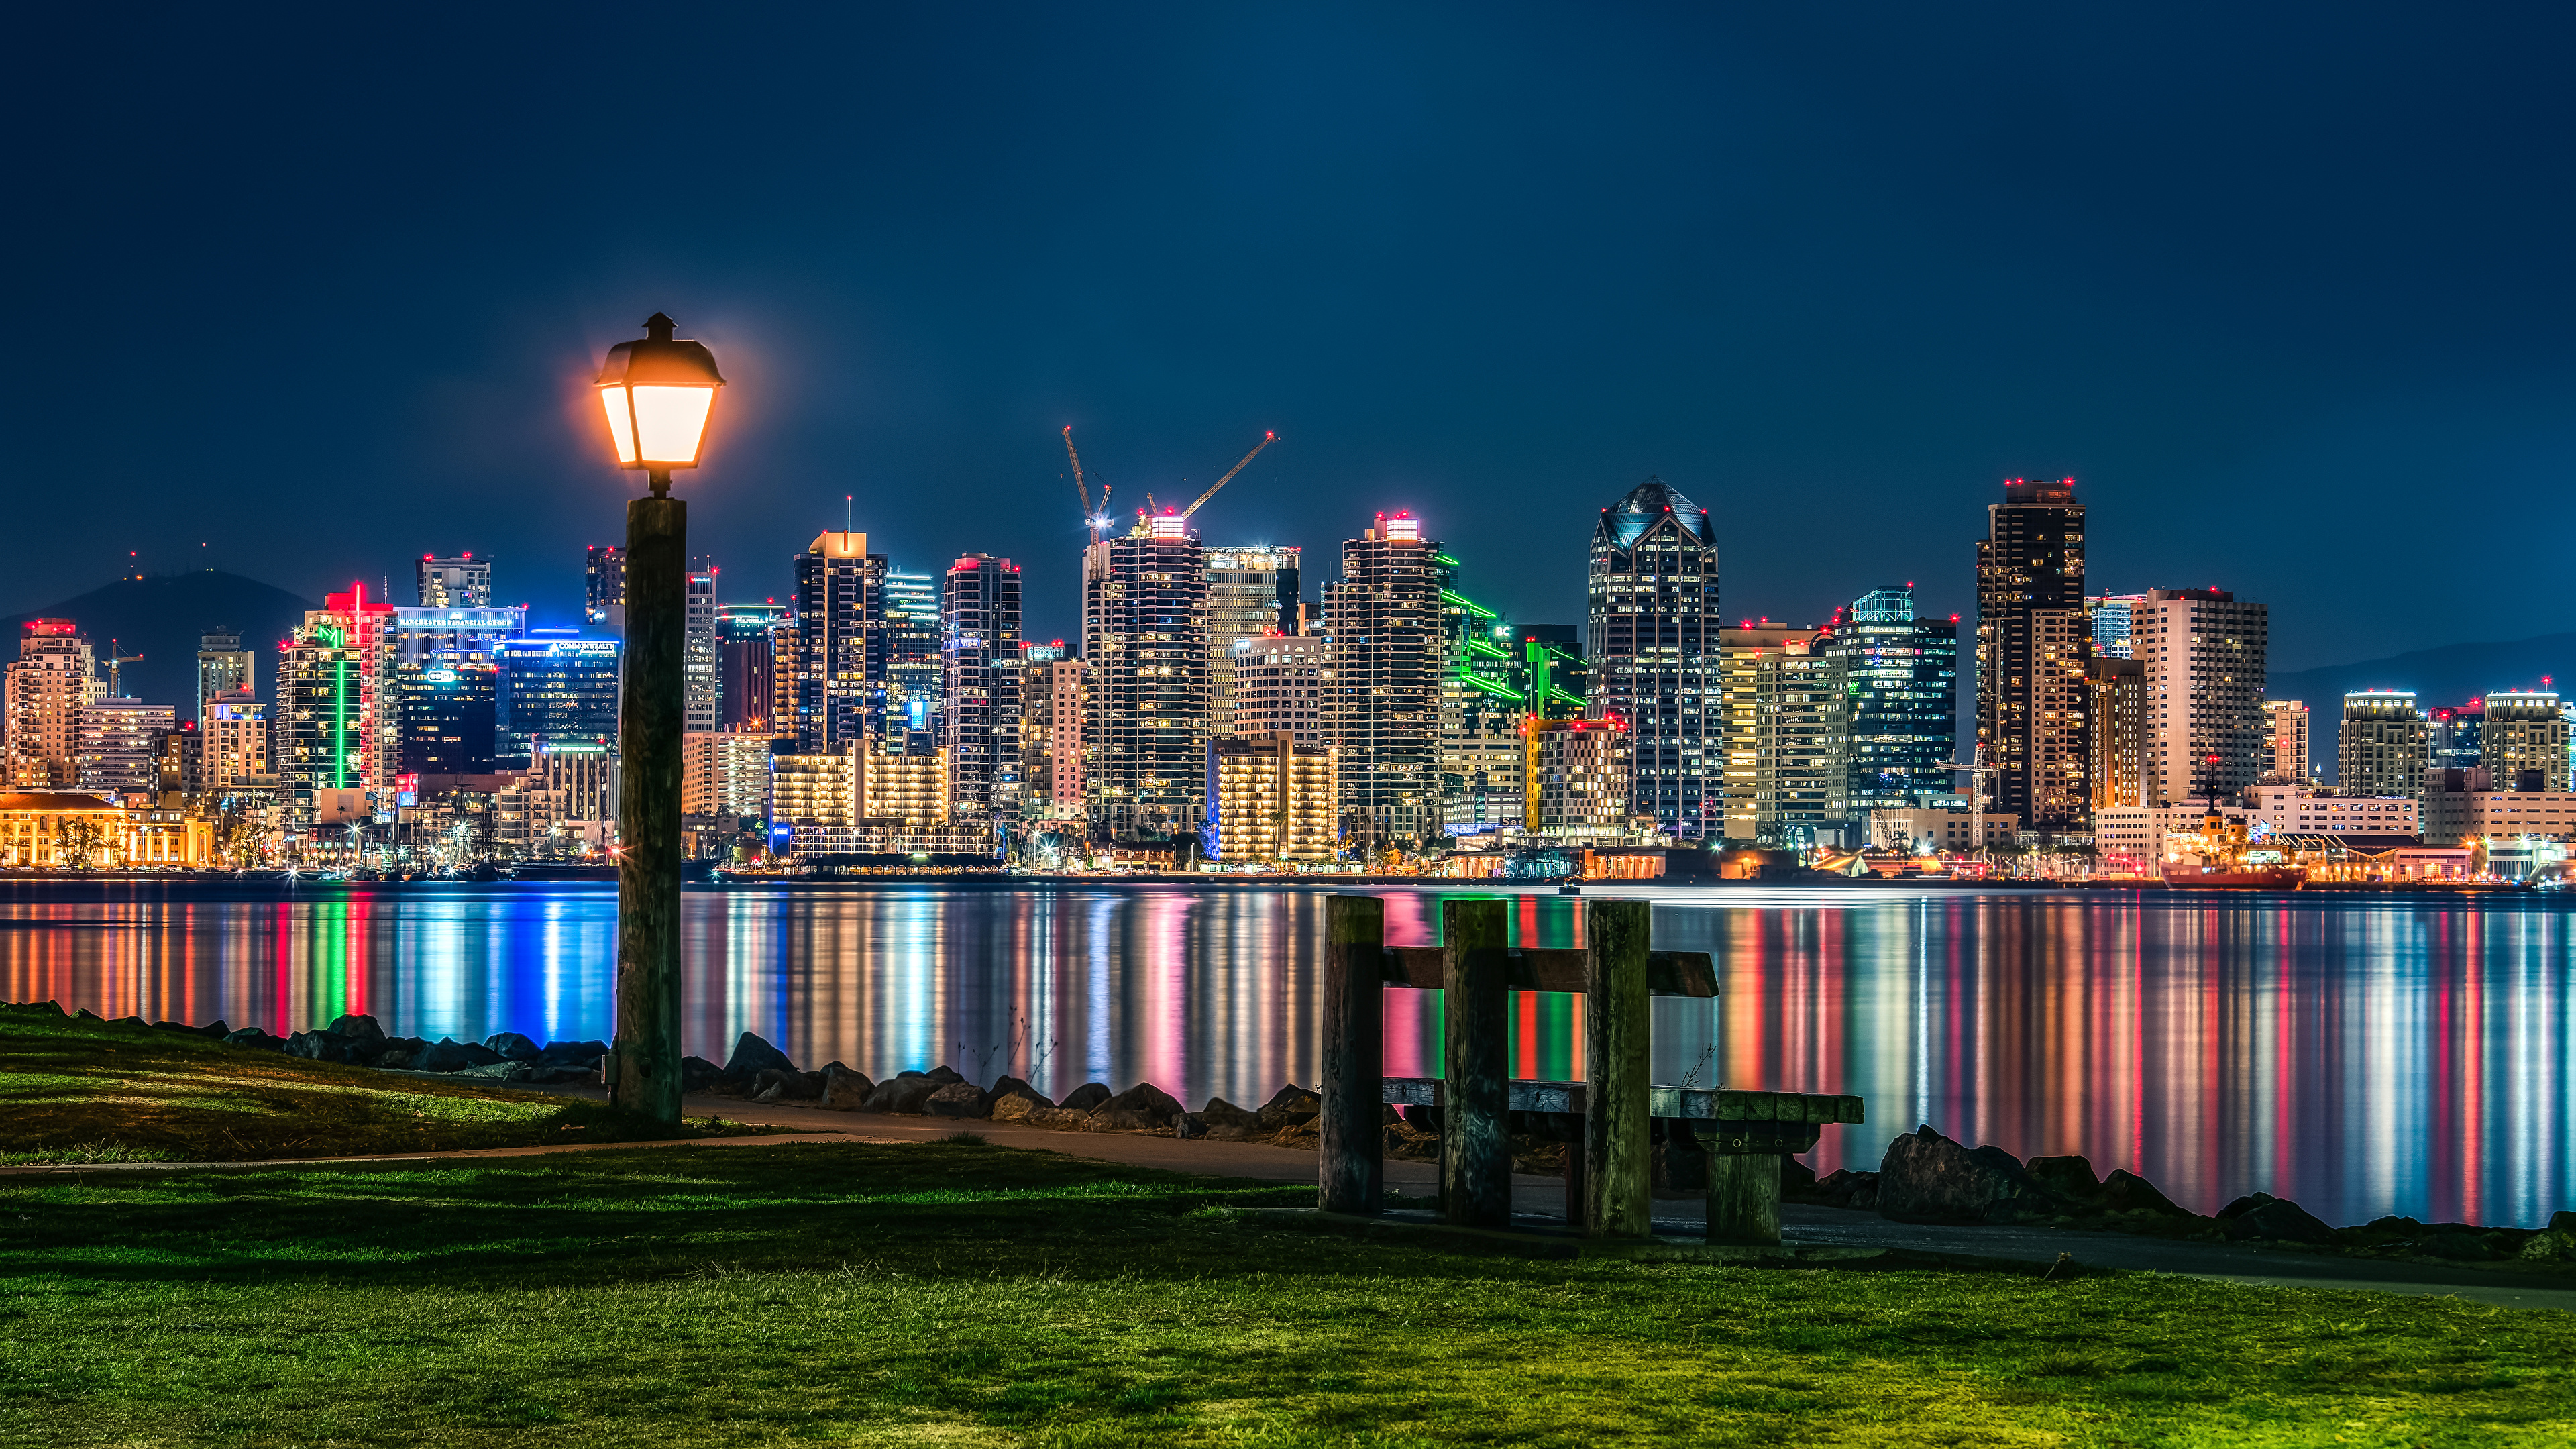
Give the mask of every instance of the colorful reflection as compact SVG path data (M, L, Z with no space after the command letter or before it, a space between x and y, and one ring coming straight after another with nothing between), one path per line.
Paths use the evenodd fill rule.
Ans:
M1657 1080L1860 1093L1873 1125L1826 1132L1815 1166L1873 1166L1889 1137L1920 1123L2024 1155L2082 1152L2101 1170L2127 1166L2204 1211L2250 1189L2291 1196L2334 1222L2382 1215L2530 1225L2575 1202L2575 958L2567 909L2548 899L2045 895L1742 889L1653 893L1658 945L1713 952L1723 988L1718 1001L1657 1001ZM873 1075L945 1062L980 1080L1011 1072L1057 1095L1084 1081L1154 1082L1196 1106L1212 1095L1256 1105L1284 1082L1312 1082L1324 896L1321 890L1030 889L922 885L845 890L745 890L687 896L688 1050L719 1060L740 1031L756 1031L808 1065L836 1059ZM0 886L0 996L126 1015L295 1030L364 1010L400 1033L475 1039L509 1029L543 1040L609 1035L614 893L593 887L300 892L257 896L158 886ZM1509 1014L1514 1072L1553 1080L1583 1076L1579 1000L1515 992ZM1388 1072L1437 1075L1441 1024L1436 993L1387 992ZM1518 943L1580 946L1580 901L1537 893L1505 896ZM1441 902L1486 893L1385 892L1391 944L1436 944Z

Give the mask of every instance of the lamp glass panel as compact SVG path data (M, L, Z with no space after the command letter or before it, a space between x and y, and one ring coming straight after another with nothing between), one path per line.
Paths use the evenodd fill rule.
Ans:
M601 388L599 395L603 403L620 464L633 464L638 461L630 416L627 410L626 391L621 387Z
M649 464L695 464L702 435L710 412L715 390L710 387L637 385L631 388L642 460Z

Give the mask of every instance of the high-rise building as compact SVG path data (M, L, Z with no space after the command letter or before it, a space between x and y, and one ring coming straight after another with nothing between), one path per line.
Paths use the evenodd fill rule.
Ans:
M825 755L776 755L772 760L770 819L774 825L798 829L854 829L859 819L858 812L861 746L854 744Z
M1716 696L1710 728L1721 765L1720 782L1724 838L1751 843L1758 837L1760 752L1758 695L1761 661L1792 643L1811 644L1822 631L1774 623L1766 619L1720 628Z
M524 608L397 607L389 632L393 650L393 706L402 774L447 775L486 773L495 769L498 751L496 732L499 675L493 648L524 633Z
M859 817L862 822L883 822L917 827L948 824L954 803L947 786L951 775L948 750L931 745L925 731L890 735L882 745L860 750Z
M160 739L177 728L177 710L169 705L149 705L132 697L103 697L92 700L81 712L78 748L80 790L123 794L158 792Z
M718 604L716 626L721 728L773 732L778 713L776 665L779 649L776 636L784 621L787 609L771 600L757 603Z
M390 811L395 780L403 768L397 697L397 609L367 596L360 582L347 592L326 594L324 610L311 611L281 653L277 671L271 759L280 783L279 802L291 823L315 820L318 792L362 791L377 808Z
M682 673L684 732L714 732L723 719L718 627L717 570L711 565L703 569L690 569L685 576L685 601Z
M1080 819L1084 814L1087 751L1084 730L1089 665L1083 661L1064 659L1059 646L1046 658L1032 657L1024 662L1021 680L1021 746L1024 780L1023 813L1045 819Z
M1214 859L1277 862L1323 861L1334 857L1337 838L1337 796L1333 750L1299 742L1293 734L1283 732L1264 737L1241 733L1209 739L1206 771L1204 824L1214 832Z
M1441 595L1449 574L1437 543L1422 538L1420 520L1403 512L1377 515L1371 527L1342 546L1341 576L1324 590L1326 632L1333 642L1334 706L1341 818L1353 844L1423 846L1442 835L1438 793L1440 691L1447 659Z
M2106 595L2088 596L2085 600L2093 658L2132 658L2133 621L2131 607L2139 596Z
M942 590L940 582L927 573L887 572L884 587L884 722L879 733L929 732L935 739L945 739L946 729L941 713L944 703Z
M19 657L8 665L5 677L5 782L9 787L41 791L74 789L79 779L78 752L81 711L102 693L91 645L72 619L32 618L20 625Z
M2368 690L2345 694L2338 734L2337 789L2342 796L2421 798L2426 761L2426 723L2412 691Z
M2479 767L2482 763L2483 700L2474 699L2462 705L2435 709L2428 713L2426 738L2427 768L2464 770Z
M2265 700L2262 705L2265 735L2264 743L2268 764L2262 783L2305 784L2309 782L2309 744L2310 712L2301 701Z
M1579 718L1526 719L1524 828L1539 834L1576 837L1619 833L1626 828L1632 811L1631 732L1618 720L1594 714Z
M1525 663L1513 646L1517 631L1496 613L1454 588L1457 561L1443 553L1433 560L1441 569L1440 607L1443 661L1438 700L1438 803L1443 830L1454 837L1522 828L1526 814L1526 763L1523 733Z
M2238 795L2269 772L2273 763L2264 746L2263 700L2267 666L2268 608L2217 589L2151 589L2130 599L2132 647L2144 670L2147 743L2144 767L2149 806L2205 799L2213 789L2222 797Z
M1289 732L1300 745L1326 749L1334 738L1331 711L1334 694L1331 640L1321 635L1273 634L1244 638L1235 642L1229 667L1235 693L1233 717L1236 732L1258 739Z
M1204 550L1208 600L1210 730L1213 737L1239 733L1233 718L1236 690L1232 670L1238 642L1268 633L1296 633L1300 599L1300 549L1293 547L1212 547Z
M821 532L795 560L795 617L801 656L796 704L799 753L817 755L833 753L842 745L865 741L880 730L887 686L886 560L869 552L865 533Z
M2084 506L2075 500L2074 480L2038 481L2011 479L2005 484L2006 500L1989 506L1989 535L1977 544L1979 595L1976 655L1978 743L1991 801L1978 808L2017 815L2026 830L2048 833L2081 831L2089 816L2091 750L2086 665L2090 657L2092 628L2084 594Z
M532 628L525 637L493 645L493 657L499 668L496 708L496 753L503 768L531 768L540 749L591 743L613 753L618 732L620 641L581 637L580 630Z
M768 815L770 772L774 741L763 732L731 729L712 732L692 732L684 734L682 814L721 820L763 820Z
M1957 621L1919 617L1911 584L1870 591L1851 604L1823 642L1843 695L1838 741L1842 767L1839 786L1829 794L1826 816L1863 830L1873 809L1915 807L1926 796L1951 794L1957 738Z
M1208 721L1206 590L1201 543L1169 508L1159 516L1140 514L1129 533L1091 542L1084 554L1084 655L1090 666L1084 732L1089 761L1085 785L1091 822L1114 836L1168 838L1196 828L1204 785Z
M951 768L950 800L963 819L1017 813L1021 776L1019 729L1021 582L1019 567L1006 558L977 554L958 557L943 578L941 731Z
M270 723L266 706L245 690L222 693L207 701L206 714L200 732L199 789L215 794L248 781L259 780L269 775Z
M416 566L416 594L418 606L425 608L486 608L493 604L492 565L490 558L476 559L471 552L452 557L424 556Z
M1586 654L1592 671L1590 701L1632 728L1634 813L1653 816L1660 828L1686 840L1714 836L1725 828L1719 560L1708 513L1657 478L1650 478L1602 513L1591 542Z
M2501 790L2563 792L2568 789L2569 725L2562 715L2560 697L2552 691L2492 691L2485 696L2480 740L2481 758L2494 788Z
M1799 847L1844 843L1842 826L1865 830L1866 815L1854 822L1836 811L1848 792L1849 764L1841 745L1849 730L1848 701L1841 660L1829 651L1834 632L1822 629L1811 639L1793 639L1762 656L1755 664L1756 732L1755 839L1766 845Z
M228 627L207 630L202 634L197 659L196 712L194 716L202 728L207 701L218 694L255 690L255 653L243 648L239 631Z
M2148 751L2147 697L2144 664L2128 656L2097 656L2087 664L2091 693L2091 738L2090 801L2092 809L2140 807L2147 804L2146 760Z
M616 638L623 638L626 599L625 552L621 547L610 545L593 545L588 547L585 568L585 626L594 632Z

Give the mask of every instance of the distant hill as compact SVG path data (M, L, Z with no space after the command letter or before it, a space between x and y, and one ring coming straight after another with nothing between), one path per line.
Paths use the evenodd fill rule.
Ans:
M278 641L302 623L304 612L321 606L254 579L209 569L194 573L122 579L66 601L7 616L0 624L6 630L5 657L15 658L18 627L33 616L71 618L91 641L104 679L111 638L123 655L143 654L143 661L122 668L125 691L148 702L176 705L182 719L190 717L194 701L195 659L201 633L218 625L236 628L259 657L254 678L261 697L269 698Z
M2269 676L2267 698L2303 700L2310 708L2312 759L2330 782L2336 762L2336 729L2345 692L2373 688L2412 689L2425 709L2455 704L2508 688L2540 688L2545 675L2561 693L2576 697L2576 633L2562 633L2509 642L2456 644L2380 659Z

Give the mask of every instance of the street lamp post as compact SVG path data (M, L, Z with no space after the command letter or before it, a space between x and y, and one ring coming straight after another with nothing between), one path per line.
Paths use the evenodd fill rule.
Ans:
M696 467L716 392L724 384L710 352L699 342L674 339L675 322L658 312L645 322L646 338L612 347L596 382L621 468L646 472L651 496L629 500L624 669L620 719L619 870L615 1043L609 1060L612 1102L675 1128L681 1112L681 837L686 606L686 504L669 496L672 470Z

